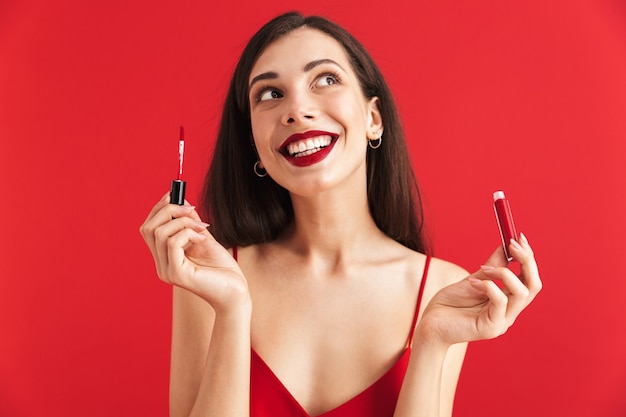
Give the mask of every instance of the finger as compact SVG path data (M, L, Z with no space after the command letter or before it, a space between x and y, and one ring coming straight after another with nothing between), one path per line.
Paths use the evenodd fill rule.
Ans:
M157 249L156 236L156 230L165 224L171 222L173 218L182 218L191 216L195 220L200 218L193 215L194 207L192 206L181 206L169 204L169 197L168 197L157 204L161 208L144 223L140 229L143 237L151 251L154 254Z
M159 219L164 217L158 215L166 206L158 204L155 208L160 205L159 210L155 213L150 215L142 225L140 228L140 232L146 244L155 258L155 262L157 262L157 271L158 269L158 263L156 257L156 243L155 230L163 224L164 220Z
M194 206L186 205L177 205L168 203L161 207L161 209L147 222L148 228L153 230L162 225L173 220L174 219L186 217L190 218L196 221L200 221L200 218L196 212Z
M155 231L155 237L159 242L163 242L183 229L188 228L200 233L204 232L208 234L207 228L209 224L199 221L197 221L190 217L179 217L161 225Z
M500 289L493 281L484 281L485 287L486 292L491 304L490 309L490 319L492 322L496 322L500 321L505 316L506 310L508 303L508 299L504 293Z
M162 197L152 209L148 215L146 219L147 220L148 220L154 217L158 211L168 204L169 204L170 198L169 193L164 194Z
M542 285L534 253L525 235L521 233L519 242L512 241L510 247L511 254L520 264L520 279L528 288L533 297L541 290Z
M152 220L160 210L168 204L169 204L169 193L167 193L155 204L140 227L140 232L144 240L152 234L152 228L149 226L152 224Z
M179 212L182 210L184 214L195 208L189 205L181 206L169 204L170 198L167 192L153 207L140 228L141 235L150 235L155 226L162 224L164 217L166 220L166 216L162 214L164 209L169 213L172 209L175 212Z
M487 260L484 265L481 265L479 269L470 275L469 277L474 278L480 280L487 280L500 279L499 274L491 274L487 275L486 272L494 270L498 268L506 268L508 264L504 251L501 245L499 245Z
M509 268L503 267L495 267L488 265L481 265L480 270L486 279L503 281L502 282L506 290L508 288L509 293L515 295L527 295L528 289L514 273Z
M493 281L484 281L473 279L470 281L474 287L484 292L489 300L487 307L486 314L481 318L482 326L478 329L482 338L493 338L499 336L508 328L507 324L506 315L508 303L508 298Z
M154 245L158 264L156 268L160 271L166 271L168 267L168 241L175 235L185 229L193 230L194 232L202 234L203 232L208 234L207 230L208 224L196 221L190 217L179 217L166 223L165 223L157 228L154 233L155 239Z
M490 256L484 264L487 265L497 267L502 267L508 265L508 261L504 252L502 245L499 245L496 249Z
M511 325L520 312L529 304L532 299L530 291L518 277L511 271L507 268L494 268L490 269L484 269L485 274L501 280L503 286L502 291L508 299L507 310L506 316L510 326Z
M195 231L189 228L185 228L174 235L167 242L167 275L170 281L175 284L189 289L189 280L193 275L193 267L191 263L185 255L185 250L195 244L200 244L206 240L207 236L201 233Z
M195 206L191 205L185 200L185 204L181 206L177 206L184 210L188 216L197 221L202 221L201 218L195 208L197 208Z

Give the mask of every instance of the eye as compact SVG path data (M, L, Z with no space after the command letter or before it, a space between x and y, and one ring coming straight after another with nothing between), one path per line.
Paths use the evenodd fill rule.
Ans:
M255 96L255 98L257 102L266 101L281 98L282 94L277 90L272 88L262 88Z
M316 87L324 87L340 83L340 79L338 75L333 73L325 73L320 76L317 80L315 84Z

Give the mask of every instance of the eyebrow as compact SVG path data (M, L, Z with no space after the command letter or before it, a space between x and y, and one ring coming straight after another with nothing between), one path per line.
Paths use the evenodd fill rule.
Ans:
M307 72L320 65L329 63L337 66L341 69L345 71L337 62L331 59L318 59L320 60L315 60L305 65L304 70L304 72Z
M346 70L334 60L325 58L312 61L306 64L303 69L304 72L308 72L320 65L329 63L337 66L344 71ZM258 82L263 80L274 79L278 78L278 73L273 71L262 73L254 77L251 81L249 86L249 90L251 90L254 84Z

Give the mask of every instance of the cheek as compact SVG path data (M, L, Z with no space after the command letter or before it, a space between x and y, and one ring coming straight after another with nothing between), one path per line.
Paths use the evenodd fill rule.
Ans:
M266 138L268 134L267 123L263 123L263 118L255 118L257 119L252 119L251 124L251 130L254 142L257 148L261 148L266 141Z
M354 131L362 131L365 135L370 117L367 106L363 98L359 95L349 95L351 96L346 96L339 102L334 103L336 109L344 120L349 123L349 127Z
M271 141L273 129L267 122L257 121L251 123L252 139L258 156L261 161L267 162L270 160L272 152L272 141Z

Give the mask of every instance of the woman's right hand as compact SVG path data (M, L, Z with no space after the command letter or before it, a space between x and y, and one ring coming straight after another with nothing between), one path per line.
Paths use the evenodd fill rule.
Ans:
M226 311L244 303L249 303L249 295L247 283L241 270L232 255L214 239L207 229L208 224L202 222L194 207L187 204L180 206L169 203L169 192L154 207L140 228L140 232L152 254L159 278L165 282L185 289L205 299L217 311Z

